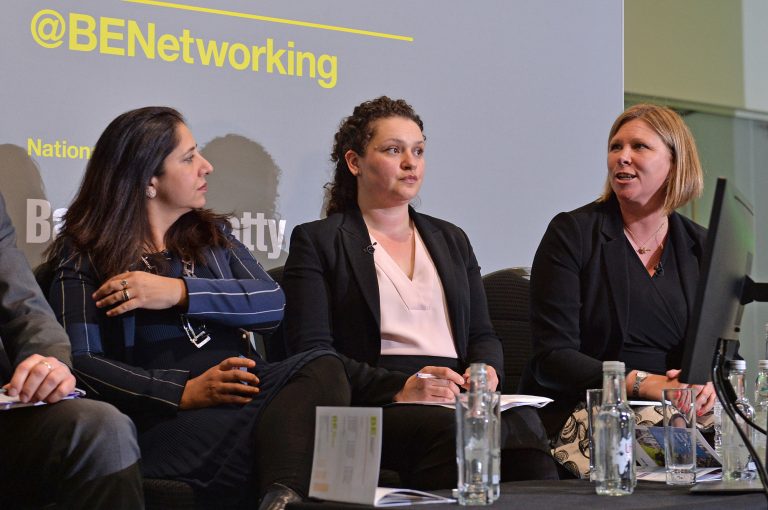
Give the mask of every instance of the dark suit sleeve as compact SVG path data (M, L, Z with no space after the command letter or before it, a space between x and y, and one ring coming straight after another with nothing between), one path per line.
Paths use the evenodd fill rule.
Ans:
M602 372L602 362L579 351L581 342L580 318L582 289L581 272L586 256L584 242L581 229L572 216L562 212L552 220L537 250L533 263L531 281L531 322L534 352L532 367L537 382L545 387L561 393L572 393L599 383Z
M124 332L121 328L127 318L107 318L104 311L97 308L91 294L100 286L100 280L90 265L87 257L77 254L66 257L59 265L49 294L51 303L57 317L70 337L74 361L75 375L91 396L107 401L124 411L149 411L171 415L177 410L189 373L184 370L144 369L124 362L126 351Z
M13 367L31 355L53 356L71 366L71 355L69 341L64 331L57 322L46 300L36 282L25 257L16 246L14 229L5 209L5 203L0 195L0 339Z
M329 269L303 226L299 225L292 231L289 254L284 269L283 286L286 296L286 311L283 325L287 351L292 354L316 348L323 348L335 350L331 321L331 301L330 297L332 292L324 276ZM340 354L349 377L352 390L352 401L356 404L384 404L392 402L394 396L404 385L409 375L373 367L368 364Z

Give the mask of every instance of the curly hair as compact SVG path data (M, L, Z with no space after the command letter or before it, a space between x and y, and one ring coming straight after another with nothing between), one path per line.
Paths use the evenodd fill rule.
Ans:
M692 199L700 196L703 189L703 173L694 138L682 118L675 112L669 108L653 104L638 104L628 108L615 120L608 137L608 145L621 127L632 120L641 120L661 138L670 151L672 158L672 163L667 181L665 185L665 195L664 210L667 214L684 205ZM605 202L613 195L610 172L606 179L603 192L597 202Z
M333 181L325 184L327 204L325 212L327 216L339 212L343 212L353 207L357 207L357 181L350 171L345 159L345 154L351 150L360 155L364 153L368 144L373 137L373 123L379 119L395 117L402 117L414 121L423 133L423 122L411 106L404 99L391 99L385 95L375 99L364 102L354 108L352 115L342 120L334 138L334 144L330 159L335 165Z

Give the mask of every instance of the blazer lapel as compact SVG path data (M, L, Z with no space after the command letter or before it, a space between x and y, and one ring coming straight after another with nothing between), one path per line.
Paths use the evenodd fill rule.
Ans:
M604 260L604 271L607 277L614 303L622 336L622 343L626 335L629 312L629 278L627 262L628 253L623 233L623 224L617 202L613 199L605 205L607 206L603 214L601 230L605 241L603 246Z
M438 229L426 218L409 207L409 212L429 254L434 263L442 284L447 304L452 331L457 332L461 330L458 326L457 322L459 306L458 286L455 277L456 272L452 266L451 252L445 239L443 232ZM455 339L458 346L460 339Z
M380 300L378 284L373 256L373 252L370 248L370 237L361 213L357 208L345 213L343 222L340 228L342 241L352 270L352 275L357 282L363 296L376 322L377 328L380 328Z
M675 252L675 256L677 260L683 292L687 303L688 317L692 317L696 290L699 274L699 270L700 254L696 253L696 240L690 236L683 222L677 213L673 213L670 217L670 225L671 229L670 234Z

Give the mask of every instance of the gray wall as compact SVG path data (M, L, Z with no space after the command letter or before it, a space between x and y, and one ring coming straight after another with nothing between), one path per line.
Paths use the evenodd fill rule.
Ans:
M184 112L200 146L217 168L210 178L210 206L222 211L234 211L242 223L250 223L241 234L267 268L282 263L292 227L320 216L323 184L330 179L329 149L337 124L358 102L383 94L408 99L423 117L427 136L427 176L418 205L421 211L451 220L467 230L485 272L513 265L528 265L549 219L558 211L572 209L596 197L605 171L605 137L613 118L622 110L622 3L611 0L504 0L473 2L454 0L391 0L385 4L344 0L272 2L188 0L184 4L410 37L405 40L235 16L158 7L114 0L4 2L0 19L0 113L0 188L10 204L22 246L34 265L51 234L50 212L66 207L75 192L87 160L51 154L57 141L70 147L91 147L108 122L123 111L148 104L172 105ZM134 27L146 38L152 23L158 39L165 33L177 41L188 29L190 37L234 45L234 63L201 65L196 42L188 52L148 58L137 44L136 56L127 56ZM270 72L262 55L258 70L235 68L255 46L264 47L269 42L286 52L281 59L287 69L288 51L312 52L323 65L313 68L327 77Z
M703 225L708 225L715 181L718 176L726 177L753 203L756 223L756 250L751 276L757 281L768 282L768 233L764 226L768 220L768 204L763 198L768 192L768 100L768 32L765 27L768 16L768 2L759 0L625 0L625 86L629 102L652 100L667 103L686 112L685 118L697 141L705 173L704 197L682 211ZM740 353L747 361L751 386L759 359L766 359L765 326L768 321L768 303L752 303L745 307L742 320Z

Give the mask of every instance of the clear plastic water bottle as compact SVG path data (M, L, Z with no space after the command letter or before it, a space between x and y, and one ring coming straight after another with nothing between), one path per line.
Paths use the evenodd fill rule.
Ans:
M768 426L768 360L760 360L758 363L758 372L755 385L755 423L764 429ZM754 445L762 461L765 462L766 458L766 440L763 434L756 432L756 442Z
M604 361L603 366L603 402L595 424L595 462L595 480L597 494L615 496L632 494L636 483L634 452L635 421L633 412L627 403L625 381L625 366L623 362L613 361Z
M727 415L722 415L722 449L723 479L727 481L742 480L751 480L756 478L756 473L754 465L750 466L751 458L737 427L745 432L754 445L757 439L752 428L748 426L742 418L737 415L735 424ZM745 395L745 383L746 361L742 360L730 360L729 365L729 380L736 394L737 398L735 405L748 419L753 420L756 412Z
M488 433L489 435L489 445L491 461L488 476L489 476L491 500L494 501L500 497L500 410L498 406L500 405L500 394L492 392L488 384L487 371L487 365L483 363L474 363L470 365L469 387L469 391L482 394L486 402L490 412L491 428Z
M458 487L458 499L460 505L487 505L493 502L491 449L494 427L491 411L491 393L488 388L486 364L474 363L470 367L469 391L460 397L466 397L466 406L459 405L457 400L457 457L459 474Z

